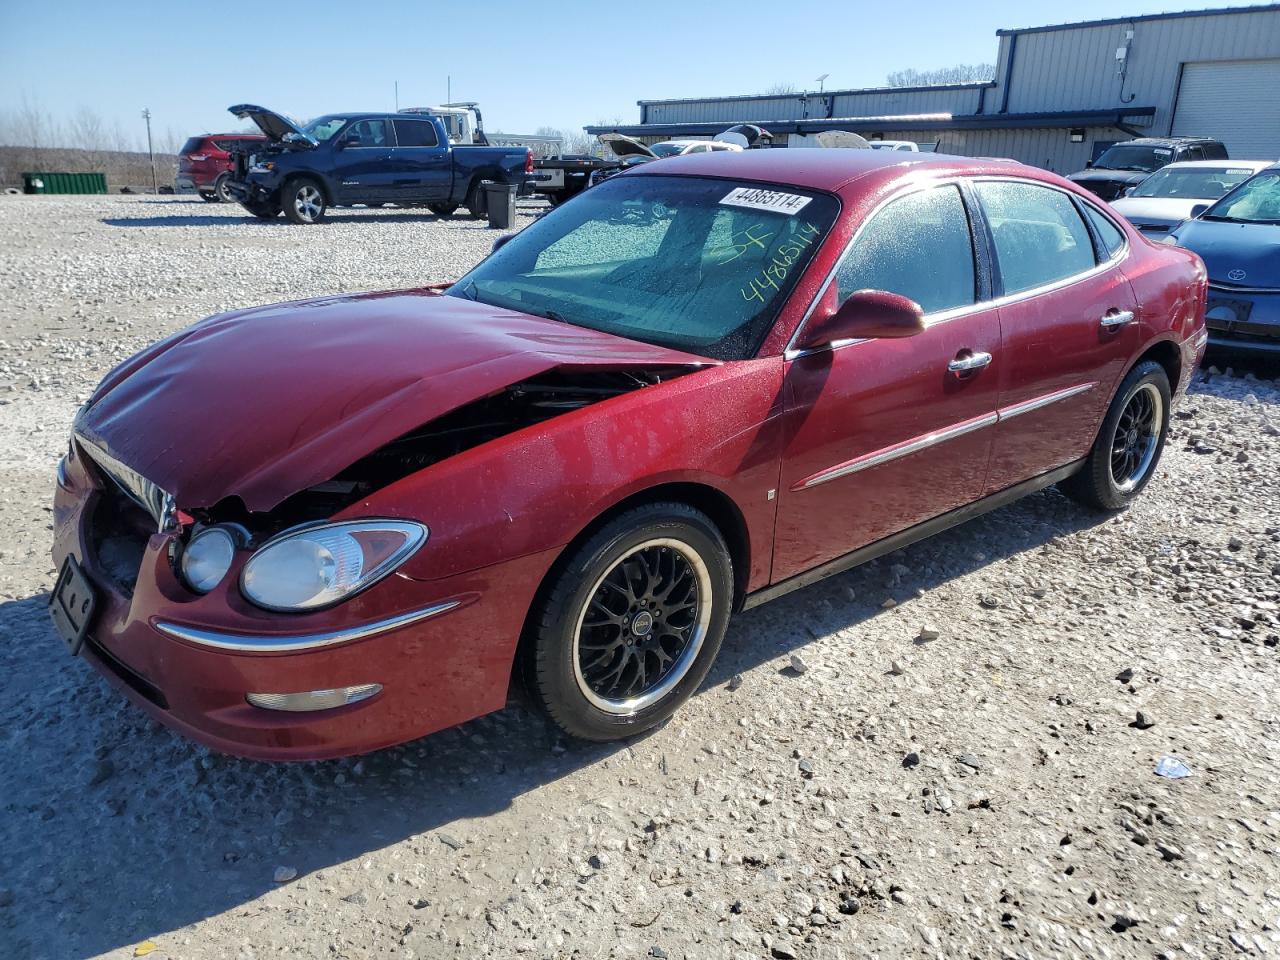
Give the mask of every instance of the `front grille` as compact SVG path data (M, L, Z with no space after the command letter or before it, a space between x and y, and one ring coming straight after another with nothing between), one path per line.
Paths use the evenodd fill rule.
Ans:
M106 577L126 595L132 596L148 542L155 529L152 519L139 505L108 480L94 496L87 509L86 534L87 545L92 557L94 571Z

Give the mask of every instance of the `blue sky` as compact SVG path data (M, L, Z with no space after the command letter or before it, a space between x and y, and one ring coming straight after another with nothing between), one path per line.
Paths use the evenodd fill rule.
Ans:
M542 125L565 129L603 120L638 121L637 99L754 93L779 82L815 87L814 78L827 72L827 89L882 85L889 71L995 61L996 29L1243 3L1178 4L1177 0L1074 0L1070 3L989 0L981 4L934 0L893 3L780 0L648 0L401 3L388 0L243 3L110 3L73 0L54 4L6 0L0 13L0 111L14 111L26 96L56 116L67 117L83 106L142 134L141 108L151 107L156 129L181 135L238 128L225 106L241 102L260 103L301 118L335 111L392 109L397 79L401 107L443 102L451 75L453 98L480 100L488 128L530 133Z

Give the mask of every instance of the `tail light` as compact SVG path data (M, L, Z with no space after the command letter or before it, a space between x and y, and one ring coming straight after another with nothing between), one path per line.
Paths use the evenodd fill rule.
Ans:
M532 174L534 171L534 158L531 149L526 149L526 158L524 170L525 174Z
M206 154L191 154L186 158L193 161L203 161L208 158Z

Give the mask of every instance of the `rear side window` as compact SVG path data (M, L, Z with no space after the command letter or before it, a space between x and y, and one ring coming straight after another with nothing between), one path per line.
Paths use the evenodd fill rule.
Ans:
M1225 159L1229 156L1224 145L1220 143L1204 143L1202 147L1206 159Z
M204 138L200 137L191 137L183 145L180 151L181 155L187 155L199 152Z
M397 119L393 121L398 147L434 147L438 145L438 137L434 125L428 121L418 120L405 120Z
M1106 216L1090 204L1082 201L1081 205L1085 211L1086 216L1094 228L1101 242L1105 255L1099 258L1103 261L1108 260L1115 256L1124 246L1125 238L1123 232Z
M951 185L920 191L891 201L864 226L837 272L838 297L840 304L857 290L870 289L889 291L915 300L927 314L975 303L975 268L970 226L959 188Z
M1033 184L1002 181L976 181L974 187L991 227L1004 294L1010 294L1055 282L1092 269L1096 263L1092 240L1069 195L1058 190Z

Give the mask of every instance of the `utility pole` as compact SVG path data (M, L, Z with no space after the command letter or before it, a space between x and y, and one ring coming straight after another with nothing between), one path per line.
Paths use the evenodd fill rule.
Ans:
M447 90L446 103L452 103L451 90L451 75L447 75Z
M399 111L398 88L398 81L395 81L395 108L397 112Z
M151 111L147 107L142 112L142 117L146 122L148 150L150 160L153 182L153 193L158 194L158 182L152 140L150 120L151 118Z

